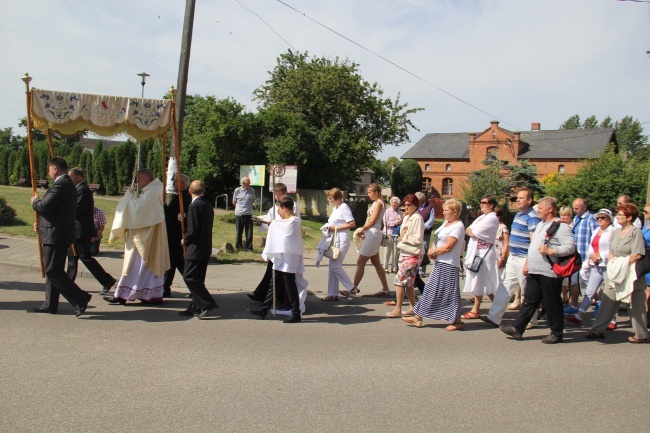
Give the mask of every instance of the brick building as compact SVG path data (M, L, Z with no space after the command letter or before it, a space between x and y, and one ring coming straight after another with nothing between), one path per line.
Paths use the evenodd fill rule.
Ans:
M423 191L433 190L436 195L442 197L460 196L463 185L467 184L468 173L485 168L483 162L488 154L494 154L501 160L506 160L514 165L524 158L537 167L538 179L552 173L575 174L582 160L593 158L605 149L610 142L616 144L615 130L612 128L541 130L539 123L532 123L530 132L514 132L501 128L498 121L491 121L490 127L479 133L431 133L426 135L403 155L401 159L414 159L420 164L423 174Z

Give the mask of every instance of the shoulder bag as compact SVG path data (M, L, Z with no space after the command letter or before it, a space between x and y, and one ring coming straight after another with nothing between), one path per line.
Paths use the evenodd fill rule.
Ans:
M332 260L336 260L339 258L340 252L338 237L338 232L336 226L334 232L331 238L330 242L327 249L325 250L323 255L328 258Z
M582 261L576 247L576 249L573 254L561 257L557 256L558 262L553 263L548 255L545 256L555 274L559 277L565 278L579 271L582 265ZM547 230L544 243L547 247L550 240L555 234L559 228L560 222L555 220Z

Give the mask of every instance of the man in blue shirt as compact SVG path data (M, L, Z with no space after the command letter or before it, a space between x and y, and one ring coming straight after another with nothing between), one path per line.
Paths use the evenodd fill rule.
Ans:
M492 306L488 315L478 317L483 321L496 327L500 324L509 302L516 289L520 286L522 297L524 295L526 280L523 270L528 253L531 237L541 219L533 208L533 192L527 188L522 188L517 192L516 204L518 211L515 216L511 228L509 246L510 250L505 269L505 276L499 285L495 294ZM531 326L536 326L536 316L531 319Z
M578 301L581 291L581 287L586 287L590 269L588 265L588 253L589 245L593 232L599 228L598 224L593 215L588 209L586 201L582 198L578 198L573 201L572 207L575 215L573 222L573 231L576 248L582 260L583 265L579 273L578 284L572 284L569 286L570 294L570 304L565 310L565 314L574 314L578 313Z

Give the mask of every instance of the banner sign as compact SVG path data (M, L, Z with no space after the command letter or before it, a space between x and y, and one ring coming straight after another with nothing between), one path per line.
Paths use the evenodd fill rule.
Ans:
M298 170L297 165L284 165L284 174L281 176L275 176L275 183L282 183L286 185L288 193L297 193L297 172ZM276 166L270 166L270 184L269 191L273 192L273 173Z
M265 186L265 171L266 167L263 165L249 165L247 166L240 166L240 179L244 177L249 177L251 182L251 186Z

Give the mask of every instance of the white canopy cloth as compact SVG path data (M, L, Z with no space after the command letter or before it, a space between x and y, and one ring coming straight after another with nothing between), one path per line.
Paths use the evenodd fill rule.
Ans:
M172 126L172 101L168 99L149 99L122 97L46 90L33 88L31 92L32 98L32 113L34 126L38 129L45 131L51 129L65 135L71 135L84 130L90 130L102 136L113 136L121 133L125 133L138 140L143 140L155 138L166 135Z

